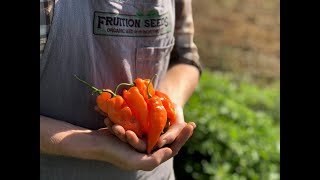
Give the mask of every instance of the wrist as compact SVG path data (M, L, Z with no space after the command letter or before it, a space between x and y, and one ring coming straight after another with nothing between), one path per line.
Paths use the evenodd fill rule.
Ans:
M94 131L75 126L71 124L64 122L41 116L40 117L40 152L47 154L63 156L68 156L76 158L87 159L97 159L99 152L101 152L100 147L98 141L101 141L94 135Z
M101 158L104 151L103 150L103 140L100 136L96 135L94 131L88 130L74 130L70 136L70 142L73 142L65 146L68 153L71 153L68 155L78 158L93 160L102 160ZM77 138L71 139L72 137L71 136L78 137L80 138Z

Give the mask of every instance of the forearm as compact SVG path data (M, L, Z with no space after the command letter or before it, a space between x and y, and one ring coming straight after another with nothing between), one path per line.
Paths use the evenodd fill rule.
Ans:
M173 102L183 107L190 97L198 84L199 80L199 70L195 67L190 65L184 64L176 64L170 68L163 79L160 83L158 89L161 91L165 92L170 98Z
M97 133L90 130L61 121L50 118L44 116L40 116L40 151L43 153L58 155L69 156L77 158L98 160L102 160L100 155L103 151L101 146L106 145L105 139Z

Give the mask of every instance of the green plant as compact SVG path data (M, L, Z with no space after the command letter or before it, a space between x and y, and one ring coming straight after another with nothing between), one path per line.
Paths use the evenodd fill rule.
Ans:
M279 80L268 86L257 86L246 79L242 79L236 75L223 73L211 72L204 70L200 84L191 98L185 108L185 117L186 121L196 121L197 127L192 137L184 146L174 160L177 179L211 179L215 180L226 179L245 179L262 180L279 179L280 163L280 130L279 126L280 116L280 99Z

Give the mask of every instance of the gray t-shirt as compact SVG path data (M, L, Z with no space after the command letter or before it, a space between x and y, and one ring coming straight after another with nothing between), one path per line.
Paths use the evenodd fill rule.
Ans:
M53 19L47 43L45 47L43 56L40 60L40 114L68 122L75 125L90 129L97 129L104 126L102 122L103 118L93 109L95 102L95 96L91 96L90 89L73 77L74 74L97 87L115 89L116 85L122 82L131 82L137 77L150 78L155 74L159 74L154 82L155 89L167 70L171 51L174 43L174 21L175 17L174 0L66 0L56 0ZM108 163L40 154L40 179L91 179L174 179L173 164L173 159L169 160L150 172L140 171L123 171Z

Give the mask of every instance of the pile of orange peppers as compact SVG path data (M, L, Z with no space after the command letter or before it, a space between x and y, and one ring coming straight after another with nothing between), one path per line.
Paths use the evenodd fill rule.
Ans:
M152 81L155 76L151 79L136 78L132 84L126 83L122 83L118 85L115 91L108 89L99 89L84 81L75 75L76 78L91 88L94 92L98 93L96 100L97 107L108 116L109 119L114 123L122 126L126 130L132 130L139 138L146 137L147 151L149 155L159 139L161 134L173 124L176 122L176 115L174 105L168 96L163 92L153 89ZM119 87L125 85L129 89L123 89L122 95L117 95L116 93Z

